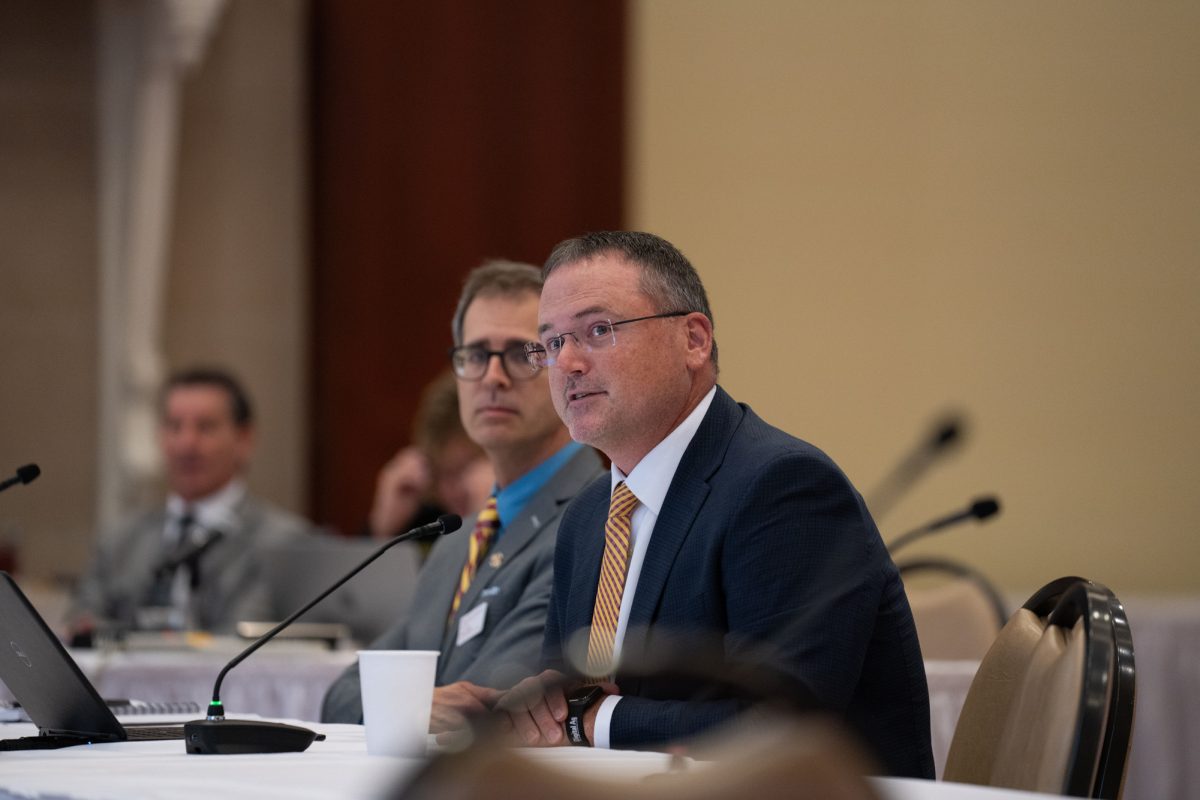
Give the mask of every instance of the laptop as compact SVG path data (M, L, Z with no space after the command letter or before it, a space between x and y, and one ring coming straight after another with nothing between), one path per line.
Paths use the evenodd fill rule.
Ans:
M141 740L183 739L183 725L121 724L8 572L0 571L0 679L39 730L40 736L0 740L0 750L57 748L78 744Z
M300 618L301 623L339 623L349 627L355 640L368 645L406 614L412 601L421 559L421 548L415 543L403 543L389 550ZM269 588L277 618L283 619L350 572L381 547L382 541L364 538L353 539L331 534L319 534L285 543L271 549L263 558L263 577Z

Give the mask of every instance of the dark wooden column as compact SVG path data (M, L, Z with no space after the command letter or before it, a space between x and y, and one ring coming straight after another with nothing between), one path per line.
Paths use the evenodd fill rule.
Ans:
M390 0L316 0L312 6L313 144L312 407L313 411L312 514L316 521L352 531L366 518L377 470L396 448L406 443L420 389L446 364L450 320L464 274L488 256L541 262L558 240L584 231L620 227L622 220L624 141L625 11L623 2L536 0L419 3Z

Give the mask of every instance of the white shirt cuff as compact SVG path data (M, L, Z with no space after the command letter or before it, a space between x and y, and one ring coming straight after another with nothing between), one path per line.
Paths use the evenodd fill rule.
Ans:
M602 700L597 712L593 735L593 747L606 749L610 749L610 726L613 713L616 706L621 699L621 695L608 695Z

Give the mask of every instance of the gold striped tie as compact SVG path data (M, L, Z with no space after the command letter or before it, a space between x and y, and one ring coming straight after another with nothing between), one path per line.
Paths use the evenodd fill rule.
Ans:
M629 561L631 536L631 518L638 499L623 481L614 488L610 504L609 514L605 527L605 544L588 645L587 671L591 678L609 677L613 670L613 651L617 626Z
M479 564L485 555L499 527L499 521L496 498L493 494L479 514L469 542L468 558L464 565L452 603L449 617L453 619L475 575Z

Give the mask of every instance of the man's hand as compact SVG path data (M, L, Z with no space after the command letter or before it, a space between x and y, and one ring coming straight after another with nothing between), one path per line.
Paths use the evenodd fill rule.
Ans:
M427 456L416 447L407 447L398 452L383 468L379 473L374 501L369 520L373 538L387 538L408 528L420 508L422 500L433 483L432 469Z
M503 693L499 690L479 686L466 681L460 681L440 687L435 687L429 732L437 734L458 730L466 726L468 718L482 715L492 710Z
M557 746L567 744L563 726L567 713L565 677L557 671L547 670L538 675L524 679L501 697L496 706L497 710L506 713L513 730L520 743L530 746Z

